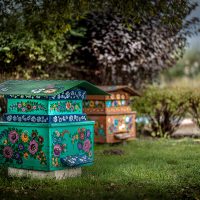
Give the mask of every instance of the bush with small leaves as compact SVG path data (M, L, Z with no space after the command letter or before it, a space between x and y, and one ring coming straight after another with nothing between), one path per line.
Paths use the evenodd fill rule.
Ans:
M141 117L148 119L148 130L152 136L159 137L170 137L173 133L179 126L181 122L187 114L188 106L188 102L187 93L185 90L176 88L164 88L148 87L142 96L143 97L134 97L133 104L133 108L137 111L139 119Z

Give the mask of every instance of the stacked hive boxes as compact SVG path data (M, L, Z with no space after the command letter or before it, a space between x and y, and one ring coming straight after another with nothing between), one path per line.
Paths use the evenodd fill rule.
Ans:
M130 103L130 97L133 96L139 95L139 93L127 86L101 86L100 88L110 93L110 96L106 96L100 95L101 96L93 95L88 95L86 100L84 102L84 111L90 119L95 121L95 142L100 143L112 143L119 142L123 140L128 140L132 139L136 137L135 122L136 113L132 111Z
M106 95L107 93L85 81L60 81L9 81L5 82L0 85L0 94L3 94L7 100L7 112L4 116L4 121L0 123L0 164L16 168L47 171L59 170L72 167L78 167L92 164L94 155L93 145L94 145L94 121L87 121L86 116L82 111L82 102L85 98L87 93L93 95Z

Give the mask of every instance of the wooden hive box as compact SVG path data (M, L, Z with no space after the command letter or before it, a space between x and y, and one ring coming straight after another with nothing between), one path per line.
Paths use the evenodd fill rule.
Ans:
M4 121L0 122L0 164L5 166L23 169L49 171L60 170L73 167L77 167L89 165L93 164L94 154L94 121L87 121L85 112L83 113L82 101L86 98L86 93L90 95L106 95L107 93L91 84L85 81L70 81L58 80L46 81L48 80L22 81L7 81L1 84L0 85L0 94L4 95L7 101L7 113L5 113L3 117Z
M130 100L131 96L139 95L139 93L127 86L101 86L99 87L110 94L110 96L106 96L88 95L86 100L85 100L83 105L84 109L83 109L85 113L87 113L88 118L95 121L95 142L100 143L114 143L119 142L123 140L130 140L136 138L136 131L135 122L136 112L132 112L130 104Z

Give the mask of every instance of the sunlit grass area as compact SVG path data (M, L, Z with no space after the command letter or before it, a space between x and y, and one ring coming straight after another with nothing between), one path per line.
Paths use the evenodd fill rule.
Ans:
M158 140L148 139L142 139L129 142L126 146L120 145L111 146L107 145L97 145L95 149L95 164L90 167L84 167L82 177L68 179L59 181L53 180L32 180L28 178L8 178L5 174L5 169L1 169L0 186L0 199L75 199L183 199L187 198L200 199L200 142L192 140L168 140L164 139ZM119 149L124 151L124 155L105 155L103 152L111 149Z

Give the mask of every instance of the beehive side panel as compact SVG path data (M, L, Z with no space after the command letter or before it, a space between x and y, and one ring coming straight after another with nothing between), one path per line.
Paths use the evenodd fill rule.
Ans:
M44 170L44 171L48 170L48 162L49 158L48 155L49 143L47 135L48 131L48 128L32 127L23 127L17 126L17 127L10 125L9 126L1 125L0 128L0 164L7 166L18 168L38 170Z
M40 115L44 115L48 114L48 102L47 100L33 99L8 99L7 108L7 113L12 114L30 114L35 115L33 114Z
M100 116L94 115L90 115L89 114L88 119L91 120L95 121L94 130L94 139L95 143L105 143L106 141L106 116L104 115L98 115Z
M94 157L94 125L78 125L78 122L77 125L75 125L67 127L61 127L51 128L50 133L51 137L50 142L51 140L51 151L50 149L51 155L51 170L56 170L68 168L68 166L64 166L61 162L61 158L65 158L69 156L85 155L93 161ZM83 166L87 165L88 164L84 164ZM81 166L83 165L79 165L79 167Z

